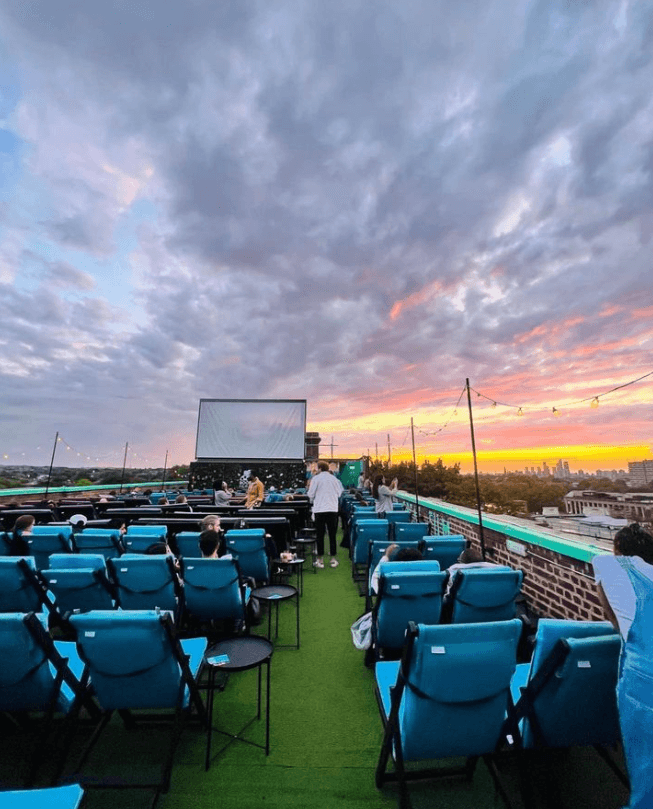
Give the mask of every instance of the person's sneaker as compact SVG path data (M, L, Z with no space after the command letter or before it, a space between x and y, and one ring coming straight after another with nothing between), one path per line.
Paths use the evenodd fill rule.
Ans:
M334 557L330 559L330 565L333 569L334 568L338 567L339 563L338 559Z
M324 568L324 562L320 559L318 559L313 562L313 566L319 568Z

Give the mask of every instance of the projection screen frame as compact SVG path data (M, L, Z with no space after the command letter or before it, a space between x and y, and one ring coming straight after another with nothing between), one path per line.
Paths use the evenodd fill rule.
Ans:
M199 402L195 452L195 460L199 462L236 462L245 464L252 463L267 463L271 464L280 463L305 462L305 447L307 399L265 399L207 398L201 398ZM304 421L302 443L303 451L301 457L294 457L272 458L249 456L245 457L197 455L199 439L201 406L206 402L243 403L284 403L298 405L303 405L304 413Z

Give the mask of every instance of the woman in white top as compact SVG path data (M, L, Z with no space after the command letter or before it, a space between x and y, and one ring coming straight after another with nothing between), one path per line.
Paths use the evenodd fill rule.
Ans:
M607 616L622 635L622 648L617 695L622 738L631 787L629 809L650 809L653 805L653 768L651 764L651 751L653 747L653 538L636 523L619 531L614 538L614 556L601 555L594 558L593 564L600 597Z
M394 478L389 488L385 483L385 478L381 475L377 475L374 480L372 492L375 502L375 512L382 515L389 511L393 511L393 494L397 491L398 485L398 479Z

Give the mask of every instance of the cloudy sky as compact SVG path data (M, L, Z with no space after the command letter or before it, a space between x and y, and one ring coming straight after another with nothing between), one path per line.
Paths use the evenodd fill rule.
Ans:
M56 431L62 438L56 462L121 464L126 441L132 466L179 463L193 459L199 398L306 398L309 428L322 434L323 453L346 457L387 452L388 433L395 457L410 450L409 419L414 420L418 455L465 461L470 442L464 385L470 378L478 444L485 468L530 465L566 457L573 468L620 467L650 455L653 376L603 397L605 392L653 371L653 5L636 1L492 0L376 2L353 0L175 0L33 0L29 3L0 0L0 449L4 463L48 463ZM599 395L599 408L580 401Z

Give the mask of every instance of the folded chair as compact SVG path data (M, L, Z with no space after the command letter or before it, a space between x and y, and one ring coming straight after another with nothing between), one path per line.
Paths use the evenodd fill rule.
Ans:
M478 758L483 757L505 802L506 794L498 780L492 756L503 744L505 719L509 701L511 678L515 670L517 646L521 629L520 620L516 620L481 624L427 626L410 624L401 661L378 662L375 669L376 691L385 731L376 774L377 788L389 780L399 781L401 806L410 807L407 780L458 774L471 778ZM442 768L414 771L405 768L405 763L451 758L464 756L468 761L463 768ZM394 772L386 771L391 755L394 760Z
M266 551L265 538L265 529L235 529L228 531L225 535L226 551L237 560L241 576L245 579L251 578L257 583L267 583L270 579L270 561Z
M85 779L78 775L114 711L118 711L128 727L137 723L133 711L148 711L141 721L158 722L165 717L151 711L171 711L174 719L168 752L162 767L162 776L157 782L137 783L124 782L117 772L115 778L94 785L118 788L155 789L155 799L169 788L173 756L182 728L182 721L195 710L202 721L206 721L205 711L196 679L207 644L205 637L178 641L170 613L156 611L118 611L98 611L72 616L70 620L76 631L79 655L85 665L82 683L89 681L95 698L102 712L102 716L75 770L77 780L84 784Z
M446 572L439 572L438 562L407 561L384 563L380 571L378 596L373 610L372 629L372 639L375 658L398 656L404 644L407 628L410 621L416 624L439 624L443 592L447 576Z
M459 569L454 571L451 589L447 597L451 623L465 623L509 620L516 616L516 598L520 591L524 572L506 567L495 568Z
M79 553L101 553L106 559L118 557L124 552L124 546L119 531L115 529L105 528L87 528L74 535L73 540L76 548Z
M167 555L146 555L126 553L118 559L111 559L106 562L112 582L114 583L119 606L125 610L167 610L179 618L182 591L178 574L175 565L174 557Z
M32 783L41 762L46 758L43 747L48 738L56 713L68 714L72 707L74 698L79 698L80 705L86 701L79 681L53 643L45 627L45 617L31 613L7 613L0 615L0 711L14 716L37 713L43 716L35 737L26 784Z
M548 748L564 748L592 745L627 786L628 781L604 748L616 744L620 738L616 694L621 640L611 623L540 619L531 663L518 666L511 683L512 703L510 714L513 734L518 747L528 751L541 751ZM522 779L522 785L527 788L528 777Z

